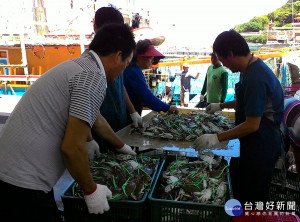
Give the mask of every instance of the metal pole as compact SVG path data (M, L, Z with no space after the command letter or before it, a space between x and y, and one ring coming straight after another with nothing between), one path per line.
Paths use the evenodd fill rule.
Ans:
M81 33L80 36L80 43L81 55L85 50L85 43L84 45L85 41L85 35L82 31Z
M24 32L24 25L21 25L20 30L21 30L20 37L21 50L22 58L22 65L24 65L24 73L27 77L29 73L28 74L28 69L27 58L25 45ZM25 15L25 10L24 1L22 2L23 6L22 4L23 8L22 6L23 15Z
M27 61L26 50L25 46L24 33L22 28L22 33L20 35L21 48L22 58L22 63L25 67L24 68L24 73L27 77L29 73L28 74L28 70Z

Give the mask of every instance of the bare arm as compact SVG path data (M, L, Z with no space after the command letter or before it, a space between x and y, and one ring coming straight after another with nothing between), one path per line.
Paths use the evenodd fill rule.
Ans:
M220 104L221 109L228 108L228 109L233 108L235 108L235 100L231 101L223 103Z
M125 98L126 107L130 114L135 113L133 112L137 112L136 111L128 95L126 88L123 86L124 92L124 98L125 96L124 100Z
M87 140L87 142L88 142L92 140L93 140L92 133L90 130Z
M99 112L98 115L93 127L93 130L100 136L114 146L114 147L119 148L123 146L124 144L120 139L115 133L113 130L102 115Z
M83 189L85 193L90 193L94 191L96 186L95 182L93 181L92 176L89 169L89 165L88 156L86 148L86 142L89 136L90 132L90 127L86 122L75 117L70 116L68 120L64 137L61 148L63 153L64 160L67 168L72 176L78 183Z
M261 117L248 117L250 116L246 117L246 121L240 124L234 128L225 132L218 134L218 137L219 141L223 141L237 138L241 138L245 136L258 130L260 125Z

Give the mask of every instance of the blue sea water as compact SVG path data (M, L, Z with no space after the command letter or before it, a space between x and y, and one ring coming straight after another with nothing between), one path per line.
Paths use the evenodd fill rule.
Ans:
M26 87L13 87L13 91L10 87L0 87L0 95L14 95L21 96L29 89Z

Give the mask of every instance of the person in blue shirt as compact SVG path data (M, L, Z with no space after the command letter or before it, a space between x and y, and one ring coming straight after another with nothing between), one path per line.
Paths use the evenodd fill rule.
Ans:
M275 164L279 156L281 148L282 140L280 129L280 125L283 115L284 95L279 81L269 67L260 59L253 56L250 52L248 44L240 34L233 30L229 30L218 35L213 45L213 51L224 66L230 69L233 73L240 72L240 81L235 85L236 98L234 101L222 103L211 103L206 109L206 113L212 113L220 111L224 108L235 108L235 126L234 128L219 134L205 134L196 139L195 143L195 148L199 151L217 146L220 141L226 141L232 139L239 138L240 144L240 157L231 158L230 164L230 168L234 198L239 200L243 206L246 202L254 204L255 201L268 201L268 193Z
M122 74L113 81L107 82L107 86L106 95L100 109L101 114L106 120L114 131L116 132L125 127L132 122L135 127L142 126L142 118L136 111L128 96L127 92L124 86L123 76ZM122 15L119 11L114 8L110 7L102 7L97 10L95 14L94 25L94 29L95 33L103 26L110 23L124 24L124 20ZM115 150L121 153L126 153L135 155L136 153L127 147L115 148L117 147L112 147L112 145L102 138L92 129L92 135L94 139L100 146L100 150L105 152L109 149ZM127 112L130 114L127 117Z
M141 115L144 106L148 107L152 110L159 112L159 111L168 112L178 112L178 108L176 106L167 104L163 102L154 95L149 88L146 82L146 80L142 71L144 69L149 69L152 64L157 64L161 58L165 58L162 54L154 48L154 46L149 39L145 39L137 42L136 50L131 63L123 72L124 78L124 84L128 93L130 99L136 111Z

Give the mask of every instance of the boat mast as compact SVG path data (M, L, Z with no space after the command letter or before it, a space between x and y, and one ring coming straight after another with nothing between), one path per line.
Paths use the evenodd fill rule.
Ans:
M22 30L20 34L21 51L22 57L22 64L24 67L24 75L28 76L29 73L28 70L27 58L26 53L25 45L24 32L24 28L20 29Z
M37 35L42 36L43 36L49 32L47 24L46 10L44 6L44 0L33 0L33 10L35 25L35 31Z

